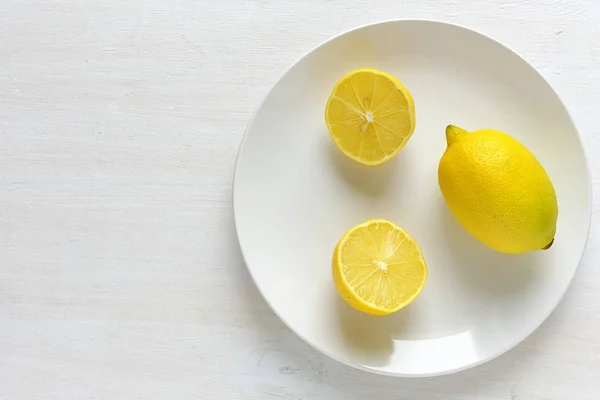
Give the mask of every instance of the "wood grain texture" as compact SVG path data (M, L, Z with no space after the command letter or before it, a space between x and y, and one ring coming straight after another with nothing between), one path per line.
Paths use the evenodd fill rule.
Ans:
M594 178L594 191L598 194L600 165L600 6L596 0L501 0L308 1L298 2L177 0L169 1L3 0L0 9L0 399L182 399L319 400L343 398L349 400L597 400L600 396L600 239L597 199L591 235L580 270L561 306L535 334L511 352L479 368L442 378L407 380L375 376L342 366L315 352L286 329L265 305L247 275L238 249L232 220L231 185L236 152L248 120L270 87L291 64L326 38L359 25L394 18L433 18L464 24L499 39L526 57L556 87L570 109L584 138Z

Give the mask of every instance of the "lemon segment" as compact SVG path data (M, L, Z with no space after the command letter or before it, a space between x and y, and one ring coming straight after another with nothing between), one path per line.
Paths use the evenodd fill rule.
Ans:
M415 115L413 99L411 95L401 82L391 75L384 72L372 69L359 69L349 73L337 82L328 100L325 112L325 119L330 133L336 145L344 154L357 161L366 165L378 165L392 158L406 143L414 131L415 127Z
M339 241L334 251L332 269L335 286L339 294L348 304L356 309L372 315L383 315L395 312L410 304L421 292L427 279L427 267L419 246L409 234L397 225L382 219L377 219L360 224L350 229Z

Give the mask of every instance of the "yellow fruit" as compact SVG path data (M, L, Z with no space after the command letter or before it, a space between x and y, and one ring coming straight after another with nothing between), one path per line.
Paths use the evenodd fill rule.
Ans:
M334 283L339 294L347 303L356 309L372 315L383 315L395 312L411 303L421 292L427 279L427 268L419 246L409 234L395 224L382 219L377 219L362 223L352 228L341 238L334 251L332 266Z
M359 69L349 73L337 82L328 100L325 112L325 119L330 133L336 145L341 151L354 160L367 165L379 165L395 156L401 148L405 145L415 129L415 117L414 104L410 93L396 78L387 73L372 69Z
M558 208L555 190L547 172L531 152L520 142L503 132L486 129L470 132L451 125L446 128L447 148L439 163L438 176L441 191L451 211L462 226L476 238L491 248L503 253L516 254L548 248L552 245L555 237Z

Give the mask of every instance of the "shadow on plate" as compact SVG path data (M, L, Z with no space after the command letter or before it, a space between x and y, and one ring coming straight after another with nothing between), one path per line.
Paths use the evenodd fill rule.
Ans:
M385 316L374 316L363 313L354 309L345 303L336 292L331 291L336 298L337 310L337 315L339 319L341 337L348 350L358 362L368 366L379 367L388 365L392 354L394 350L393 343L394 337L400 332L407 321L407 309L401 310L391 315Z
M348 157L340 151L328 136L329 156L334 167L344 181L364 195L370 197L379 197L385 195L392 185L391 182L402 178L396 176L397 172L405 170L404 166L400 167L396 164L401 158L397 157L382 164L377 166L366 166Z
M511 255L498 252L484 245L468 233L458 222L451 213L440 194L438 203L444 238L444 245L450 258L446 264L451 268L457 282L463 285L465 290L475 293L483 299L490 300L498 300L502 297L512 296L527 289L535 281L535 277L539 270L539 252L532 252L519 255Z

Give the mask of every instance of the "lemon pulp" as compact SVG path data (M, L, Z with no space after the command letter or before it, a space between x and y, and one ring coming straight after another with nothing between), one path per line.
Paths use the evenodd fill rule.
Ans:
M415 117L414 104L411 94L398 79L387 73L373 69L359 69L349 73L337 82L328 100L325 112L325 119L330 133L336 145L344 154L361 163L368 165L378 165L394 157L407 142L415 128Z
M421 292L427 279L427 267L419 246L409 234L398 226L386 220L376 219L358 225L352 228L341 238L334 251L332 266L334 282L339 295L350 305L356 309L374 315L390 314L410 304Z

